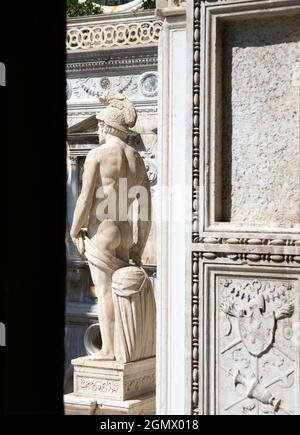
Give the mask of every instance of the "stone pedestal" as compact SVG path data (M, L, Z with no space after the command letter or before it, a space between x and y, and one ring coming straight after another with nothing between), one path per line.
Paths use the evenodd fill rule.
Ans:
M102 415L125 414L132 415L141 414L150 415L155 413L155 358L150 358L134 362L126 363L114 361L94 361L89 357L83 357L72 361L74 368L74 392L65 396L65 414L88 415L95 414Z
M150 393L138 397L138 398L130 400L120 401L106 399L84 398L73 393L65 396L65 415L155 415L155 393Z

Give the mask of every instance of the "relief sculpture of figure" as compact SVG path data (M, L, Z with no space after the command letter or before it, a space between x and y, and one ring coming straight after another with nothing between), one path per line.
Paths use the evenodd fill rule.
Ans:
M71 232L71 237L81 256L85 255L88 260L92 278L98 297L99 322L101 331L102 350L91 358L98 360L114 360L126 362L147 358L155 355L155 337L156 311L152 283L143 268L141 259L151 227L151 198L149 181L143 160L137 151L128 144L129 134L137 119L136 108L121 94L110 90L101 96L100 100L107 107L97 115L98 123L99 146L91 150L87 156L84 168L82 190L76 204ZM133 202L138 203L138 217L134 220L132 210Z

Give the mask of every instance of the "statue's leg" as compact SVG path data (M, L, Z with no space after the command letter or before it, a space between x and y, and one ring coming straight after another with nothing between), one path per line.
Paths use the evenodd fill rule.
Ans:
M111 274L107 272L102 271L97 267L90 263L89 265L98 300L98 313L100 328L102 343L101 351L95 354L92 358L96 359L113 360L115 359L114 350L114 310L112 298L112 287Z
M98 308L99 322L101 331L102 343L102 347L101 351L93 356L94 359L115 360L114 349L114 309L112 295L112 275L113 271L109 269L105 270L102 270L90 263L90 268L93 282L95 286L98 299ZM99 249L107 251L114 255L117 247L119 246L121 238L118 226L112 221L105 221L100 224L97 234L92 239Z
M115 359L114 350L114 326L115 324L114 309L112 297L112 288L111 277L106 276L105 278L103 275L103 283L101 286L97 286L96 288L98 299L98 312L101 334L103 344L101 349L100 356L104 359L112 360Z

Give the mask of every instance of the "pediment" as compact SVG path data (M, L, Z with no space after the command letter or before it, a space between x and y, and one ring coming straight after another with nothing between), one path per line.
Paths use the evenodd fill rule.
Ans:
M96 134L97 133L98 125L98 121L95 114L85 119L69 127L67 131L69 135L70 134L94 133Z

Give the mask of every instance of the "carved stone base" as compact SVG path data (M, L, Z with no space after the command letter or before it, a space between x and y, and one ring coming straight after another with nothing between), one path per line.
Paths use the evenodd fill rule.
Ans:
M111 361L94 361L89 357L83 357L72 361L74 368L74 395L89 398L93 398L97 401L102 403L102 399L107 399L111 401L127 401L155 391L155 358L150 358L134 362L126 363Z
M86 398L78 396L73 393L64 396L64 405L65 415L95 415L96 410L97 406L97 400L89 398Z
M103 399L99 400L89 397L83 397L73 393L71 394L65 395L64 399L65 405L65 415L155 415L155 394L151 393L141 396L135 399L122 401Z

